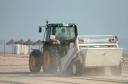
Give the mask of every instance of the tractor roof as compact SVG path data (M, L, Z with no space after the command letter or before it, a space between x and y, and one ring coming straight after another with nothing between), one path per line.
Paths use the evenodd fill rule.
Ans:
M46 26L53 27L61 27L65 26L69 27L76 26L75 24L65 24L67 25L60 23L51 23L53 24L49 24Z

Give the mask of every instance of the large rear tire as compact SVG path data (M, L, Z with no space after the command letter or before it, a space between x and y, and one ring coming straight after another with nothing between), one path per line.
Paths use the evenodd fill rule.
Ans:
M43 71L45 72L52 73L57 71L57 60L55 54L55 52L53 53L49 51L46 49L45 51L44 49L43 56Z
M41 66L41 52L38 50L33 50L30 55L29 58L29 70L32 72L40 72Z

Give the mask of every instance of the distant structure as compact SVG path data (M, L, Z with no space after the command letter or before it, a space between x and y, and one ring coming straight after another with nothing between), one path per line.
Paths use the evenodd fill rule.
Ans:
M28 55L29 53L29 49L28 45L25 45L25 41L21 40L17 41L15 43L14 49L14 53L20 55Z
M35 42L30 40L30 39L26 41L22 40L23 39L16 41L15 41L12 39L10 40L5 44L8 45L12 45L12 53L15 54L22 55L26 55L30 54L31 50L31 47L30 46L34 45L35 46L39 46L39 50L41 47L40 45L42 45L42 41L40 40L35 41ZM35 49L37 48L35 47L34 47Z
M14 50L15 54L22 55L28 55L29 53L29 49L28 45L26 45L16 44L14 48Z

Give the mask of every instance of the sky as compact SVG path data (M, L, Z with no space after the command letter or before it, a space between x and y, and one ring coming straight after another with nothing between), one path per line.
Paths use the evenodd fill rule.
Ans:
M45 25L45 21L47 20L51 23L74 23L78 26L78 30L80 35L103 35L117 35L119 39L120 45L124 50L128 51L128 44L127 46L128 40L128 35L127 31L128 25L128 0L0 0L0 40L11 40L9 39L19 40L21 39L26 40L30 39L35 40L43 39L43 32L42 34L38 33L38 29L39 25Z

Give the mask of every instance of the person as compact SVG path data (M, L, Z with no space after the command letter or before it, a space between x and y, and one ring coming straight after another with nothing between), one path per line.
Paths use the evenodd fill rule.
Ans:
M66 32L66 31L63 27L60 32L59 31L57 35L56 35L59 40L66 40L67 39Z

